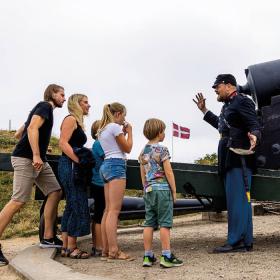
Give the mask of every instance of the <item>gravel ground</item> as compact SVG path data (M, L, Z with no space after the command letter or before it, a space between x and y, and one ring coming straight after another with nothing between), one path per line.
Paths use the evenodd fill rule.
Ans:
M172 230L172 249L176 255L184 261L184 265L180 267L168 269L161 269L158 263L151 268L142 268L143 245L141 233L119 234L119 242L122 249L137 258L132 262L121 261L107 262L102 261L98 258L92 258L85 260L74 260L58 256L56 260L68 266L77 271L88 274L108 277L114 279L210 279L280 279L280 268L279 264L280 256L280 216L257 216L253 218L255 243L253 252L245 253L213 254L211 252L213 247L224 244L226 239L227 229L227 224L223 222L202 221L200 214L189 217L179 218L179 220ZM156 256L160 256L160 251L159 232L155 232L154 239L154 249ZM89 239L81 242L82 249L90 249Z
M113 262L103 262L98 258L91 258L87 260L74 260L67 258L62 258L58 256L55 260L59 261L77 271L91 275L103 276L114 279L207 279L280 279L280 268L279 264L280 256L280 216L261 216L253 217L254 223L254 234L255 238L254 251L249 253L241 253L218 255L210 253L212 248L225 242L227 227L226 223L217 223L206 221L201 221L201 215L198 214L190 217L176 218L177 225L172 229L172 249L178 257L184 260L184 266L176 268L166 269L161 269L158 263L151 268L145 268L141 267L143 254L142 233L119 234L119 239L120 245L123 250L135 256L136 260L132 262L115 261ZM25 248L38 243L38 236L24 238L16 238L1 241L5 255L11 260L15 255ZM0 267L0 280L17 280L21 279L8 266ZM160 253L159 232L155 232L154 240L154 251L158 257ZM83 249L89 249L90 245L87 239L80 244Z
M38 243L38 237L36 236L30 236L32 237L18 238L14 238L0 241L2 245L4 254L7 258L9 260L10 260L14 257L21 251L28 247ZM22 279L8 266L2 266L4 267L0 267L0 279L3 280L18 280Z

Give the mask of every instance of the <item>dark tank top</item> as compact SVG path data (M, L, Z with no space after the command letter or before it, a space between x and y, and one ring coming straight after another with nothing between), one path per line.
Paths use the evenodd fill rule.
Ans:
M73 132L71 137L68 142L71 147L74 148L79 148L83 147L83 146L86 142L87 141L87 137L85 133L79 124L77 122L77 127ZM63 156L67 156L63 153L62 154Z

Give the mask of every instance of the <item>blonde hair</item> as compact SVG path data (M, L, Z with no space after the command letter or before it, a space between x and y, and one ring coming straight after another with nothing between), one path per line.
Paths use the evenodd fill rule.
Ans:
M62 90L63 90L65 89L61 86L55 84L51 84L45 89L44 96L44 101L53 101L53 94L58 92Z
M97 135L96 135L101 123L101 120L97 120L95 121L94 121L91 127L91 135L94 140L98 139L97 138Z
M100 133L106 126L106 125L115 121L114 116L115 113L119 112L123 113L127 111L126 110L125 106L117 102L115 102L113 103L104 105L103 110L103 114L99 128L98 133Z
M68 99L68 110L70 114L71 115L75 118L77 122L82 128L84 131L84 125L83 120L84 122L84 116L83 111L79 103L83 98L87 98L87 96L83 94L72 94Z
M164 131L166 127L165 123L162 120L154 118L153 118L146 120L146 121L144 125L143 132L143 133L145 137L149 140L152 140L157 137L160 133L164 132Z

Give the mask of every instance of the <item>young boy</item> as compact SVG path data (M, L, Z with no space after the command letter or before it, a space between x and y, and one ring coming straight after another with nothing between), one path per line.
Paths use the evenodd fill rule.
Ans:
M170 229L173 223L173 204L176 200L176 186L174 176L170 162L170 156L167 148L159 144L165 137L165 126L164 122L158 119L148 119L145 123L143 131L145 136L149 141L142 151L139 157L141 176L142 182L144 189L144 193L145 211L146 211L143 236L144 240L144 246L145 252L143 260L143 267L151 267L156 261L152 248L153 234L154 228L160 227L160 237L162 249L162 254L160 260L160 266L166 268L183 265L183 262L175 257L175 255L171 253L170 244Z

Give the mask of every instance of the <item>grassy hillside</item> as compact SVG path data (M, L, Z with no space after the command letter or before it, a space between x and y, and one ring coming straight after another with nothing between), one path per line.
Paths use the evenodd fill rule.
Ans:
M11 152L15 146L17 142L17 140L13 137L15 132L16 131L12 131L0 130L0 152L3 153Z
M17 144L18 140L14 138L15 131L0 130L0 153L7 153L12 152L16 144ZM49 148L50 149L52 154L61 154L61 151L58 146L58 138L52 136L50 141Z
M20 212L15 215L13 220L4 233L3 238L8 238L14 236L24 236L38 233L39 215L39 210L41 206L41 202L33 200L34 194L33 190L32 198L25 206ZM10 199L12 192L12 185L13 173L0 171L0 211ZM8 153L12 152L17 142L14 136L15 131L0 130L0 153ZM60 151L58 147L58 139L54 137L51 138L50 146L53 154L60 154Z

